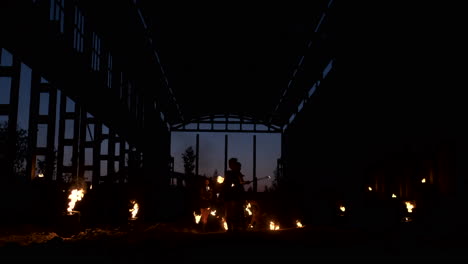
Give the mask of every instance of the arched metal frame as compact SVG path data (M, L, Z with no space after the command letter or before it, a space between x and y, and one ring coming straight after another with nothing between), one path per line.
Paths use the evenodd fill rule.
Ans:
M171 128L171 132L227 132L232 133L236 132L265 133L281 133L283 129L279 126L268 123L262 120L259 120L252 117L246 115L230 114L217 114L215 115L204 116L192 119L182 123L178 123L170 126ZM239 129L233 129L228 125L239 125ZM207 124L210 125L210 128L204 128L199 126L203 124ZM219 124L224 125L223 128L215 127L215 124ZM265 129L260 129L257 125L261 125L265 127ZM248 125L248 127L244 127L243 125Z

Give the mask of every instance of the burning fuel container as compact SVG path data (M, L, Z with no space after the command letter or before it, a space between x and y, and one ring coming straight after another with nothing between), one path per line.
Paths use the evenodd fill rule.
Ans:
M72 212L67 212L62 214L59 220L57 227L58 227L57 234L62 237L70 237L82 231L81 219L81 215L79 211L70 211Z

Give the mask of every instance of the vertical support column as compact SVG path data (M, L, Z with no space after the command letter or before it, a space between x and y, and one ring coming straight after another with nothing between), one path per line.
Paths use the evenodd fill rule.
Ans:
M256 192L257 192L257 185L256 168L256 135L253 135L253 191Z
M229 135L225 134L225 150L224 165L224 172L228 171L227 170L228 152L228 136Z
M197 132L196 137L196 160L195 175L198 176L199 174L199 135Z
M98 186L99 182L100 172L100 158L101 150L102 134L101 136L102 130L102 123L98 121L95 118L94 126L93 157L93 170L92 185L97 186Z
M119 147L119 175L120 175L119 179L121 182L119 183L124 183L128 176L128 172L125 167L125 152L126 154L125 145L125 139L122 137L120 137L119 142L120 142Z
M19 60L16 56L13 56L13 63L11 67L12 71L11 78L10 95L8 120L7 153L6 152L8 170L7 177L12 180L15 172L14 168L14 164L16 157L16 152L17 148L16 144L17 132L16 128L17 128L18 103L19 97L19 84L20 80L21 64Z
M85 151L87 128L87 115L86 111L84 107L82 107L80 113L79 137L78 150L78 176L79 180L84 179L85 167Z
M280 144L281 148L280 151L281 167L281 169L282 167L280 176L283 177L286 173L285 163L287 162L286 159L287 150L286 145L286 137L283 131L281 134L280 140L281 140ZM291 155L290 153L289 155Z
M38 72L33 70L31 78L31 86L30 107L28 135L28 146L29 152L27 156L28 161L27 165L28 181L34 178L36 174L36 157L37 135L37 130L39 110L39 94L41 82L41 77Z
M280 157L278 160L277 158L276 174L277 177L280 178L281 178L283 172L281 171L283 170L282 165L282 160Z
M63 182L63 175L64 169L63 171L64 151L64 145L65 123L66 101L66 97L64 93L62 91L60 99L59 120L58 140L57 159L57 176L56 180L60 183ZM33 82L32 86L34 87L34 81ZM33 94L34 88L31 93ZM31 128L31 124L30 122L30 126ZM31 98L33 97L32 95ZM34 80L34 76L33 79Z
M72 155L72 175L73 179L77 180L79 175L78 171L79 153L79 143L81 126L80 125L80 109L79 105L75 102L75 109L73 114L74 118L74 130L72 142L73 146Z
M111 182L109 183L113 183L115 179L115 150L116 134L114 130L114 129L109 128L108 150L107 169L107 179Z
M100 129L99 133L100 137L99 142L100 147L99 152L99 161L98 173L98 177L96 177L96 183L99 184L101 183L101 178L102 180L109 179L106 177L102 177L104 176L108 176L109 172L108 170L108 166L105 166L105 173L102 173L103 167L104 167L102 163L104 161L108 162L107 163L108 165L109 161L109 154L110 134L111 132L107 126L102 123L100 123L99 128ZM104 152L107 154L102 154L103 150L103 143L107 141L107 147ZM106 131L104 131L103 127L106 127ZM106 147L104 144L104 148Z
M53 175L55 167L56 156L54 147L55 141L56 112L57 102L57 89L47 84L47 88L49 96L48 114L47 121L47 136L46 155L45 160L46 164L45 171L45 175L46 179L50 181L53 179Z

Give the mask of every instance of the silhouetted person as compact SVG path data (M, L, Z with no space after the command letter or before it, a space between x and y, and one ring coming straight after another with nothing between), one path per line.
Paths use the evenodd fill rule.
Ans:
M213 193L211 185L209 179L204 177L202 180L203 182L200 187L199 190L199 210L200 208L201 217L202 231L205 233L208 220L208 217L210 213L210 209L212 205L213 199Z
M229 161L229 166L230 170L226 171L223 186L223 196L225 207L225 212L226 220L228 227L228 231L237 231L245 229L244 216L244 194L245 192L243 184L251 183L248 181L244 181L244 176L241 172L241 163L235 158L231 158Z

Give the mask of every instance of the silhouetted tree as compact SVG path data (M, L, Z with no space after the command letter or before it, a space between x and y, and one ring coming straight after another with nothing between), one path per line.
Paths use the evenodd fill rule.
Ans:
M192 146L189 146L182 155L182 157L184 164L184 171L186 175L189 175L194 173L195 166L194 162L195 163L196 156L194 153Z
M194 174L196 154L195 156L193 149L190 145L182 155L182 157L184 164L184 169L185 175L184 173L186 192L186 199L185 203L187 204L186 216L186 220L193 219L192 213L196 208L196 201L195 203L197 197L196 193L196 178ZM181 185L181 182L177 183ZM189 221L192 222L192 220Z
M26 166L28 151L28 135L27 130L22 129L17 127L16 135L16 139L14 139L16 143L16 152L15 159L13 165L14 171L17 176L22 177L26 177ZM0 125L0 138L7 139L8 131L8 123L3 121Z
M194 173L195 163L194 165L196 156L194 153L193 148L189 146L182 155L183 162L184 166L184 174L183 178L178 176L177 181L177 185L180 187L184 186L183 185L183 181L185 181L185 184L187 188L189 184L190 186L191 179Z

